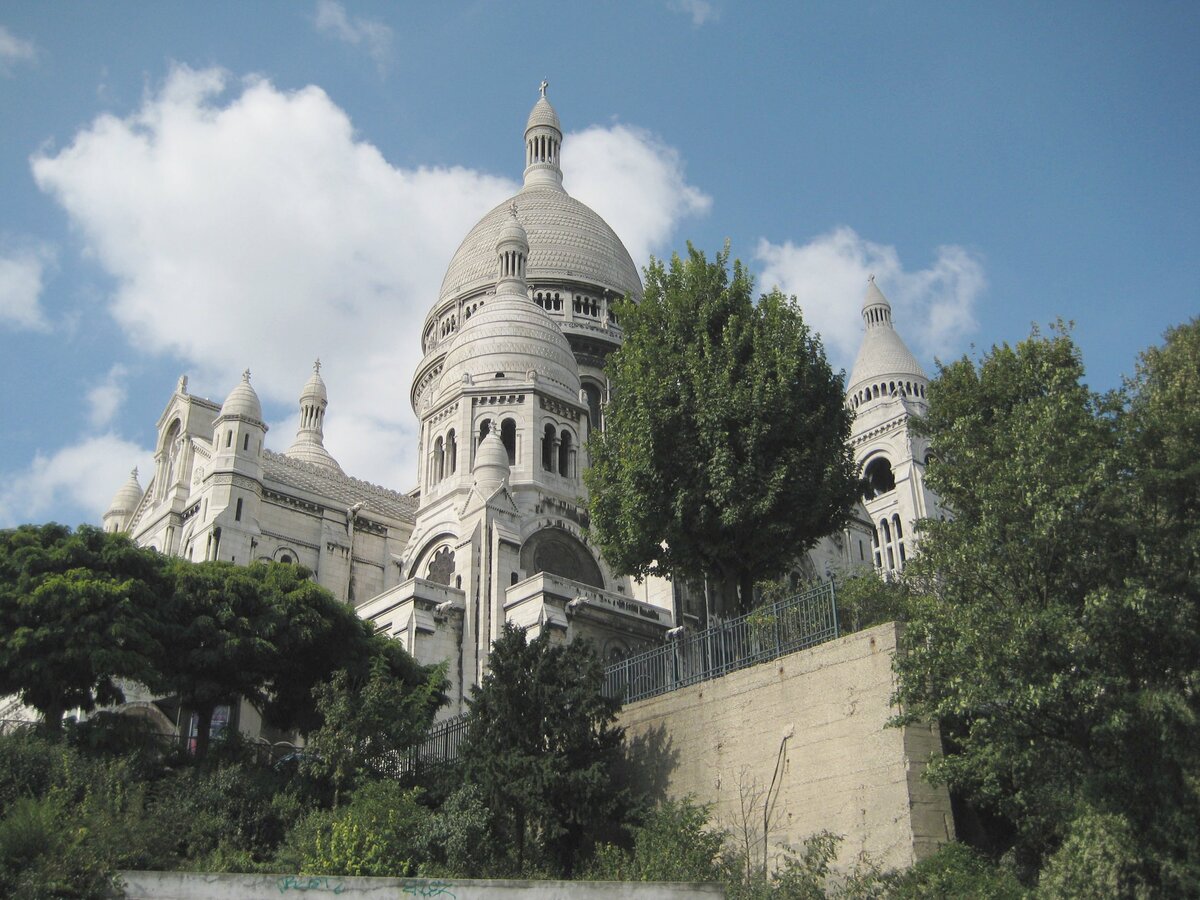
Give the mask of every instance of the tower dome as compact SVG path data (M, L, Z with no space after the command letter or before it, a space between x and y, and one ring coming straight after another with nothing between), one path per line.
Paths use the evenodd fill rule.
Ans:
M138 481L138 470L135 466L128 478L114 496L108 509L102 517L106 531L122 531L136 509L144 494Z
M302 389L299 400L300 418L296 438L284 454L289 457L342 474L342 468L323 446L323 420L328 401L327 389L320 373L321 364L319 359L314 362L313 373Z
M872 399L880 394L888 395L900 385L901 390L923 396L928 379L916 358L909 350L893 326L891 305L876 284L873 275L869 278L862 308L866 331L847 385L847 394L852 400L863 391L873 391Z
M498 239L493 246L492 280L496 283L496 294L479 307L453 337L446 352L437 395L441 397L465 384L501 383L505 380L528 381L532 375L541 385L575 400L580 389L578 368L568 341L554 321L527 297L524 273L529 245L514 201L508 209L508 217L498 229Z
M234 417L239 417L261 422L263 416L261 403L256 393L250 383L250 372L247 368L243 373L241 380L230 393L222 405L219 418Z
M642 287L637 268L618 236L598 214L566 193L561 184L560 152L562 133L557 114L545 95L546 82L529 116L525 131L526 167L522 191L490 210L467 234L448 266L439 295L439 303L453 296L461 296L487 287L494 281L493 252L514 199L521 208L521 222L527 233L530 246L527 275L528 281L565 280L586 283L620 296L641 297Z

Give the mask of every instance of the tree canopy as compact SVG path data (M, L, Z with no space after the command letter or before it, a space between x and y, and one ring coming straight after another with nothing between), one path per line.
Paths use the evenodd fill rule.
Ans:
M1079 351L1064 330L991 349L977 365L965 358L943 367L929 389L930 413L922 425L935 449L928 479L952 517L923 523L922 552L908 570L917 581L898 667L898 698L907 718L941 720L948 753L933 770L982 809L1000 818L1012 832L1004 837L1030 874L1044 869L1067 895L1070 873L1088 872L1087 854L1108 843L1135 842L1115 873L1122 894L1143 887L1178 896L1200 883L1200 694L1200 585L1197 580L1198 498L1194 456L1200 429L1200 319L1169 332L1164 346L1143 353L1137 374L1120 393L1102 397L1087 389Z
M839 528L856 497L858 484L849 440L851 415L845 405L841 378L830 369L819 338L809 330L794 299L774 290L753 301L753 280L737 260L730 271L728 246L712 262L690 245L687 258L673 257L669 267L653 259L647 270L645 296L640 304L624 303L618 310L625 333L623 346L608 361L611 390L603 432L594 432L588 446L592 464L585 476L590 493L591 530L609 563L620 572L715 578L731 602L736 587L744 609L751 605L753 582L778 575L821 537Z
M154 676L149 664L155 654L153 622L160 602L169 591L160 558L155 552L137 548L126 536L106 533L88 525L75 530L53 523L41 526L27 525L0 531L0 695L19 694L23 702L41 712L48 729L58 731L65 710L79 708L89 711L100 705L124 700L117 682L121 677L146 681Z

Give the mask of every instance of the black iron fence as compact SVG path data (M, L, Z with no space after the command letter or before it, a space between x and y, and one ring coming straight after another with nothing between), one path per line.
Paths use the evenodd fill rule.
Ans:
M702 631L669 639L663 646L634 655L607 667L604 691L606 695L620 698L627 703L651 697L713 678L831 640L839 636L834 582L830 581L818 585L797 596L758 607L749 614L720 623Z

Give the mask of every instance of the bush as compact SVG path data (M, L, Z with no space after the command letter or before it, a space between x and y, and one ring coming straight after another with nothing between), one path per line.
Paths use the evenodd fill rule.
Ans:
M945 844L935 853L894 878L889 895L896 900L908 900L969 897L985 900L1018 900L1028 895L1012 871L995 864L964 844L953 842Z
M424 830L423 843L428 861L422 868L422 874L437 877L470 878L484 877L499 870L500 862L492 855L489 825L489 814L482 798L482 791L475 785L465 784L449 795L438 811L430 815Z
M682 800L666 800L650 812L643 823L632 830L632 848L626 850L609 843L599 846L587 873L588 879L623 881L724 881L727 873L720 859L727 836L725 831L708 828L709 807L697 804L689 797Z
M381 876L413 876L424 857L422 837L429 812L418 803L419 790L406 790L393 781L364 782L355 792L349 804L336 810L311 816L300 829L284 857L299 858L300 871L306 874Z

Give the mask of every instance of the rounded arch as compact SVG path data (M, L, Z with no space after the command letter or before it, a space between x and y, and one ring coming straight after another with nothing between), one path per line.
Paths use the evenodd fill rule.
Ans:
M523 543L520 553L521 568L530 576L542 572L603 589L604 585L603 575L597 562L589 549L576 537L563 529L551 527L538 530Z
M274 561L289 564L297 564L299 561L299 554L292 548L288 546L281 546L275 550L272 557Z
M454 583L455 568L454 563L454 551L458 540L456 535L448 531L438 533L425 542L422 549L407 572L407 578L419 577L428 580L434 580L448 586ZM449 551L439 556L442 550ZM430 574L438 576L433 579Z

